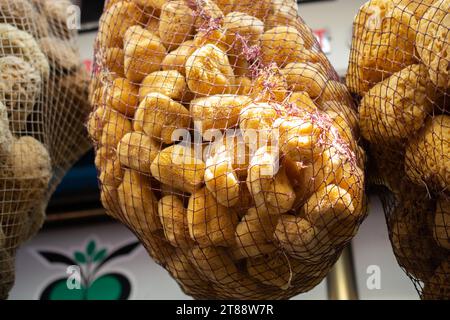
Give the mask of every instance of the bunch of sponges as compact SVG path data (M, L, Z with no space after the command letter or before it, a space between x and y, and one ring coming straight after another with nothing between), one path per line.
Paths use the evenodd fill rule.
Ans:
M450 78L449 74L450 52L450 0L371 0L362 6L355 20L352 50L347 81L350 91L361 98L359 109L361 135L369 142L372 159L377 170L374 181L388 187L395 197L386 208L392 242L398 261L417 282L421 290L424 282L423 298L450 298L449 258L450 220L450 129L449 98Z
M90 109L88 101L89 75L79 56L76 45L76 30L71 30L67 23L67 10L72 3L68 0L2 0L0 4L0 205L0 298L5 298L13 282L13 273L14 258L17 247L37 232L45 219L45 210L47 198L65 172L90 146L84 126L84 121Z
M197 298L286 298L311 289L323 279L345 245L351 240L364 216L364 156L358 144L357 118L350 95L321 51L312 33L297 15L297 3L291 0L223 1L204 0L146 1L109 1L100 23L96 54L98 67L93 82L92 102L96 109L89 118L88 129L96 145L96 162L102 189L102 200L109 214L126 224L137 234L153 258L165 267L187 293Z

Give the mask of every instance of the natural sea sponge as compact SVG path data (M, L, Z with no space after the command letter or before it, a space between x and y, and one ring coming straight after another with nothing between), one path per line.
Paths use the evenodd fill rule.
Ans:
M161 148L160 144L146 135L140 132L131 132L124 135L117 146L117 158L123 166L136 170L143 173L150 173L150 165L156 157Z
M271 8L271 0L237 0L234 5L233 8L234 11L241 12L251 16L253 16L263 21L268 15Z
M347 144L351 150L355 152L357 149L355 138L356 136L353 131L354 130L346 119L345 115L329 110L326 113L330 118L334 127L338 132L340 140L341 139Z
M294 164L295 168L289 168L293 165L288 158L285 163L288 171L290 180L294 180L296 185L296 202L301 203L309 197L315 192L333 182L339 180L338 174L343 167L343 158L342 156L335 147L332 146L327 148L315 159L313 163L308 165L302 162L298 162Z
M431 92L426 67L422 65L417 64L409 66L380 83L376 85L366 93L361 102L360 109L360 123L361 133L364 138L374 143L381 143L403 139L409 137L423 126L424 122L432 107L429 97Z
M32 187L28 190L32 192L34 191L38 192L39 188L41 193L45 192L51 177L51 161L46 147L39 141L29 136L24 136L14 141L11 147L11 150L7 162L9 166L13 170L15 179L21 180Z
M362 6L358 14L355 19L353 39L354 49L351 55L347 81L350 91L362 96L367 91L376 84L414 62L414 47L417 25L417 20L412 12L390 0L371 0Z
M11 132L9 128L9 123L7 109L5 105L0 101L0 159L3 159L9 152L13 141L13 137Z
M168 1L162 6L159 27L159 34L163 43L168 50L174 50L182 43L190 39L193 30L195 19L193 12L184 1L177 1Z
M162 150L154 160L151 165L150 169L153 177L159 181L176 189L191 193L195 192L198 189L200 189L204 181L205 164L202 160L198 158L193 148L188 147L181 145L173 145Z
M435 190L445 190L450 184L450 116L446 115L439 115L427 121L424 128L414 137L408 143L406 148L405 163L405 170L407 175L415 184L420 185L426 184L429 187Z
M214 95L207 97L192 100L190 106L190 111L194 124L199 131L203 133L210 129L225 130L233 127L238 124L240 112L252 100L248 97L243 95L228 95ZM203 137L207 140L210 140L206 137Z
M70 28L67 22L69 9L74 4L69 0L32 0L37 6L39 10L43 16L47 21L53 32L55 36L61 39L69 39L73 37L76 33L75 28ZM69 11L72 13L74 11Z
M147 235L162 228L158 215L158 201L152 190L152 186L150 180L145 176L134 170L126 170L124 174L123 181L118 188L119 203L125 220L136 232L143 235Z
M186 62L186 80L189 88L192 92L204 95L222 94L229 93L232 85L234 82L234 74L227 56L221 49L212 44L207 44L193 52Z
M125 1L120 1L113 5L105 11L100 20L99 27L99 42L103 48L118 47L122 48L124 36L126 32L131 26L138 25L142 25L145 18L143 11L133 2Z
M405 6L407 10L413 12L417 20L419 21L430 7L435 6L434 4L437 0L393 0L394 3L403 6Z
M320 232L307 220L303 218L290 215L282 215L279 219L278 223L274 232L274 236L280 247L291 257L304 261L317 263L326 258L326 256L335 253L331 244L332 244L326 232Z
M318 97L317 102L322 108L325 104L334 102L338 101L342 104L347 104L351 105L352 97L350 94L346 85L336 80L327 79L326 85L324 89ZM319 62L315 64L323 67ZM328 78L329 72L327 76Z
M203 276L202 276L195 266L190 262L190 258L188 256L189 252L185 252L186 250L175 249L175 252L166 259L167 267L170 274L176 279L178 283L184 291L188 294L204 295L206 299L206 292L209 292L208 285L209 287L211 283Z
M111 147L115 147L119 142L125 134L132 131L132 124L130 120L125 116L118 112L114 110L108 109L102 116L104 121L100 120L97 124L100 125L101 136L100 141L101 146ZM98 134L97 132L93 132L94 135Z
M103 127L106 122L107 118L109 114L108 110L103 106L98 106L89 116L87 122L87 130L89 135L91 139L98 143L101 139Z
M133 0L135 3L142 7L147 11L145 12L153 12L159 10L161 10L163 6L167 1L168 0Z
M437 201L436 210L434 218L434 223L433 232L434 238L438 244L442 247L446 249L450 249L450 201L444 198L442 198Z
M166 196L160 199L158 203L158 212L161 223L163 227L166 238L173 246L183 248L190 247L194 244L189 235L188 223L186 210L181 199L174 195Z
M102 204L106 210L106 214L116 219L119 219L123 217L119 202L119 197L117 192L117 188L110 186L103 185L101 187L100 200Z
M205 187L194 192L190 197L187 212L187 218L189 233L192 239L202 247L213 246L229 246L233 243L235 230L238 223L238 217L235 211L218 203L214 196Z
M15 277L14 272L14 262L9 252L5 249L4 244L0 243L0 282L3 286L0 286L0 299L7 299L9 292L12 288L14 284Z
M286 65L286 67L281 70L282 73L286 79L289 86L292 91L303 91L307 93L313 99L317 98L325 91L327 83L327 79L321 69L321 66L318 64L298 62L296 63L290 63Z
M99 170L102 170L109 160L114 160L117 154L114 148L109 146L103 146L98 149L98 150L94 161L96 166Z
M120 162L118 160L116 156L112 159L108 159L101 169L99 176L99 180L102 185L111 187L116 188L119 186L122 181L123 177L123 169Z
M0 12L2 13L0 16L0 23L5 23L13 25L20 29L29 33L35 38L44 37L48 35L48 26L46 22L42 22L41 16L31 3L27 0L3 0L0 4Z
M196 16L195 23L195 27L196 31L200 32L204 30L211 30L216 28L222 25L224 14L215 0L194 0L192 7L194 11L194 15Z
M51 37L47 37L43 38L40 38L38 42L42 51L47 57L49 61L51 67L56 73L61 72L69 73L74 71L78 68L81 63L78 53L67 41Z
M255 102L273 102L284 103L287 98L289 94L289 89L287 80L280 69L272 64L268 69L261 72L256 79L254 79L251 85L249 94L251 98L253 98Z
M213 1L217 6L225 15L232 11L233 11L234 5L235 7L236 0L213 0Z
M279 26L265 32L260 38L260 42L262 58L262 62L266 64L275 63L280 67L283 67L289 63L297 61L304 50L304 41L300 33L295 28L287 26Z
M264 20L265 26L266 31L274 28L280 26L288 26L293 27L299 31L302 35L305 45L305 49L311 49L317 42L316 38L311 30L300 18L298 14L298 5L295 1L283 0L271 0L271 7L267 16Z
M239 129L228 129L221 137L214 137L214 142L209 145L205 153L205 157L212 157L220 160L222 156L226 155L233 168L234 173L238 176L240 180L244 180L247 176L247 170L249 165L251 149L244 139ZM247 211L248 207L243 209ZM216 154L221 152L221 155Z
M334 138L331 131L327 130L325 126L321 124L324 120L322 115L318 113L319 114L308 114L304 117L291 117L281 118L277 120L274 126L278 131L279 137L280 151L288 158L294 161L301 162L305 165L309 165L315 161L325 149L327 144L329 145Z
M159 32L160 16L160 10L153 8L149 7L148 10L145 10L145 15L147 19L146 23L145 24L145 29L146 29L151 32L158 36L160 36Z
M262 256L276 251L276 247L273 242L274 238L274 231L277 225L278 216L269 214L263 207L258 208L254 207L248 209L248 210L237 226L235 234L236 242L234 255L240 258Z
M415 278L424 282L431 277L438 263L435 258L437 246L432 236L426 217L432 217L432 205L427 201L419 198L417 199L407 199L395 207L392 213L392 217L388 221L392 246L394 252L400 265L404 268Z
M139 101L139 87L135 85L126 78L118 78L113 81L111 85L106 91L106 105L111 108L124 115L129 117L133 117L137 108Z
M264 103L251 103L241 110L239 120L239 126L245 141L253 149L252 152L255 152L258 148L269 144L273 137L272 133L273 133L274 124L277 118L286 115L286 113L282 105L275 103Z
M199 30L195 36L193 41L196 48L199 48L207 44L211 44L214 45L223 51L229 54L230 62L234 55L233 55L231 51L231 46L227 43L226 38L227 38L224 30L218 29L213 30Z
M257 207L265 206L268 212L275 215L285 213L292 209L295 201L295 193L291 184L287 176L285 168L279 165L279 152L273 147L262 147L255 152L251 160L248 170L248 174L246 182L247 186L255 201Z
M205 182L207 189L213 194L217 201L217 202L226 207L233 207L239 202L240 190L240 184L239 179L233 167L234 153L234 148L228 151L223 144L222 147L212 156L206 159Z
M347 102L328 101L321 106L323 111L328 112L332 112L336 113L340 115L340 117L344 117L354 133L356 134L359 133L359 120L358 115L352 104Z
M275 253L263 257L249 258L248 257L246 265L249 275L265 285L277 287L283 290L288 289L291 285L294 275L291 264L293 261L283 254Z
M289 99L289 103L294 104L296 108L302 111L309 113L313 113L318 111L318 107L317 106L311 98L308 93L303 91L298 91L300 92L294 92L290 95Z
M436 269L433 275L429 280L425 282L425 284L422 295L424 300L440 300L447 299L450 295L450 262L448 258L442 262Z
M245 46L251 47L249 46L257 45L260 37L264 31L264 23L256 17L248 15L242 12L231 12L225 16L223 24L223 28L225 29L226 39L227 44L231 47L233 47L233 53L237 54L242 51ZM246 43L242 43L243 40Z
M36 41L29 33L18 29L12 25L0 23L0 44L2 48L1 56L13 55L21 58L33 66L39 71L42 78L47 79L50 71L49 62Z
M138 84L149 74L159 70L167 51L165 47L158 36L138 25L136 25L127 29L124 35L124 69L126 77L131 81Z
M0 100L3 101L7 108L10 121L10 125L13 131L25 130L27 124L26 121L29 115L32 113L35 106L38 101L41 90L42 80L40 73L31 64L20 58L15 56L8 56L0 58Z
M109 72L115 73L118 76L116 77L120 77L124 78L125 76L124 68L125 54L123 49L118 47L114 47L112 48L108 48L104 49L103 55L103 59L102 64L107 68Z
M235 83L233 87L234 91L232 90L233 93L240 95L248 95L251 93L252 87L252 82L250 78L243 76L245 77L238 77L235 79Z
M449 13L450 4L450 0L439 0L434 3L425 13L419 22L418 31L416 39L416 48L422 61L429 69L430 78L435 85L445 90L450 87L450 77L449 73L450 65L450 30L450 11Z
M175 130L188 128L190 122L189 111L181 104L173 100L169 97L160 93L155 92L149 94L142 100L136 112L133 124L134 130L143 132L155 139L161 139L165 144L170 144L177 140L180 137L178 135L174 136Z
M197 267L197 269L202 276L208 280L221 285L229 285L233 283L238 276L239 272L231 257L227 254L223 248L217 247L208 247L204 248L198 247L194 247L191 251L189 257L192 264Z
M11 220L16 215L22 219L26 219L26 215L30 209L42 200L47 191L48 185L52 176L51 160L48 152L44 145L37 140L29 136L25 136L18 139L15 139L10 148L10 152L4 160L5 164L0 171L2 190L5 190L0 197L0 201L4 202L3 211L9 214ZM13 234L17 235L10 241L20 241L20 237L25 235L21 232L17 232L13 229L3 230L8 234ZM12 228L23 228L26 221L9 226Z
M184 76L175 70L169 70L167 71L156 71L151 73L144 78L141 84L139 91L139 95L141 103L145 99L148 94L156 93L160 93L165 95L173 99L181 100L186 91L186 82Z
M185 68L186 62L190 55L197 49L194 45L194 40L189 40L179 44L178 48L168 53L162 62L162 69L166 71L175 70L179 72L180 74L185 75Z
M319 190L308 199L303 208L307 220L320 232L325 229L329 236L335 243L340 241L345 242L352 238L355 232L356 222L360 216L361 212L356 211L352 199L352 195L346 190L334 184L331 184Z

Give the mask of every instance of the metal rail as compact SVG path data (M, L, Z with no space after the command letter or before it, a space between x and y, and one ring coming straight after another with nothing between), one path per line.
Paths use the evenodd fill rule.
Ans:
M343 250L343 251L341 256L332 269L327 278L327 284L328 300L358 300L358 296L355 273L352 250L351 244Z

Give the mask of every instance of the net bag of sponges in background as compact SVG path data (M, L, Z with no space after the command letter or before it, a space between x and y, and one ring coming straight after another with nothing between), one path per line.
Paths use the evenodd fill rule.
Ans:
M0 298L6 298L14 280L14 258L18 247L37 232L45 219L45 211L48 199L65 172L90 146L84 123L89 113L88 95L89 76L78 55L76 40L76 30L70 30L67 25L69 1L43 0L1 0L0 5Z
M128 226L140 239L154 260L167 269L186 293L196 298L249 299L288 298L311 289L321 282L344 248L354 235L365 214L363 153L358 145L357 118L351 97L321 50L311 31L298 16L295 1L178 1L109 1L102 16L96 46L96 71L93 78L95 109L89 118L88 129L96 145L96 160L102 192L102 201L108 213Z
M382 193L389 232L394 252L399 263L413 280L422 298L431 299L450 299L450 267L449 263L450 237L450 132L449 95L450 79L449 75L450 49L450 0L426 0L403 1L372 0L363 5L355 19L352 50L347 81L350 90L361 98L359 109L361 135L369 142L370 154L374 167L372 183L387 187L388 191Z

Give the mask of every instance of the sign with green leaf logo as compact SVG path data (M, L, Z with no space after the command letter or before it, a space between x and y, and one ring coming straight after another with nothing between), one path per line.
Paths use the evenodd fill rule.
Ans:
M118 272L115 272L99 275L102 269L107 263L130 254L139 246L139 242L134 242L110 252L105 248L99 248L97 243L93 240L88 242L84 250L74 252L72 258L60 253L48 251L38 251L38 254L51 264L61 264L67 267L67 270L71 270L75 273L65 278L57 279L46 286L40 296L40 300L124 300L129 298L131 291L131 282L125 275ZM71 285L72 281L79 282L79 285Z

